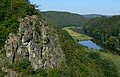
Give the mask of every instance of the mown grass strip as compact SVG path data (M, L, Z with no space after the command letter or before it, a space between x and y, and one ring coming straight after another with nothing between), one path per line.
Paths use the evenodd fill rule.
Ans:
M71 31L71 27L66 27L62 29L66 31L73 37L73 39L76 41L89 40L93 39L92 38L86 35L76 32L72 30Z

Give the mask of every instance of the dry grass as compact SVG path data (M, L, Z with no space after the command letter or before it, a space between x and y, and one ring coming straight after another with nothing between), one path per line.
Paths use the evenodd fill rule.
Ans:
M92 38L86 35L78 33L70 29L72 27L67 27L62 29L66 31L73 37L74 40L80 40L78 41L84 40L88 40L92 39Z

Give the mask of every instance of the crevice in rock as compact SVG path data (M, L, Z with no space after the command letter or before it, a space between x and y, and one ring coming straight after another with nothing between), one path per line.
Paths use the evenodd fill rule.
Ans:
M25 43L28 42L30 42L31 39L29 37L29 39L25 41Z
M47 44L49 44L50 40L47 36Z
M42 55L43 47L41 47L41 54L40 55L42 60Z
M16 62L15 61L15 53L13 53L13 56L12 63Z
M25 57L29 58L29 52L25 52Z

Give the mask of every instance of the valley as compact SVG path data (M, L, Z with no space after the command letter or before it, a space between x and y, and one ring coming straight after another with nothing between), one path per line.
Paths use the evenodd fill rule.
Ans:
M38 5L32 3L31 1L27 0L0 0L0 56L0 77L120 77L120 16L118 15L112 16L114 15L90 14L83 15L80 13L78 14L70 12L60 11L42 11L40 10ZM53 2L48 3L46 4L48 5ZM56 9L58 5L55 5ZM38 0L33 0L36 1Z
M74 39L78 42L78 43L88 47L89 48L94 48L100 50L107 50L111 52L111 53L115 53L119 54L119 50L114 49L116 48L110 47L105 44L98 38L91 36L90 38L90 35L85 33L83 28L81 27L66 27L62 29L66 30L73 38Z
M79 29L79 31L83 29L82 28L74 27L66 27L62 29L66 31L73 37L74 40L80 44L89 48L98 49L96 50L104 49L102 47L98 45L94 42L91 40L95 40L93 38L87 35L80 33L77 32L76 29ZM76 31L76 32L75 33L75 31Z
M95 43L96 42L91 41L92 38L86 35L79 33L75 32L72 30L70 30L74 28L77 29L74 27L67 27L62 29L65 30L72 36L74 40L80 40L76 42L78 42L78 43L86 47L82 47L85 49L83 51L92 53L93 52L97 54L98 52L100 54L102 58L109 60L113 62L114 65L115 63L115 67L116 67L118 71L117 70L118 76L119 77L120 77L119 71L120 73L119 69L120 70L119 66L120 68L119 64L120 66L120 61L119 60L120 56L118 54L114 54L112 53L108 50L104 50L104 48L103 48ZM93 56L95 56L94 54ZM98 58L97 56L96 58ZM75 34L77 35L74 35Z
M94 48L93 44L97 45L93 42L91 41L90 41L87 43L89 46L88 45L86 49L86 47L84 44L81 44L83 48L82 51L89 53L93 53L94 51L94 55L91 56L95 56L96 54L100 54L101 58L108 60L110 60L110 61L114 63L112 64L116 64L115 67L116 67L118 71L116 72L119 73L119 70L120 70L119 66L120 64L119 63L120 61L118 61L120 57L119 55L115 54L112 53L107 50L98 50L102 48L100 46L96 47L96 45ZM70 30L76 27L67 27L62 29L65 30L72 36L74 40L80 40L78 41L77 42L81 41L79 42L84 42L85 40L85 42L92 39L92 38L86 35L79 33L75 32L72 30ZM96 58L99 58L97 55ZM120 75L120 74L118 74L118 76L119 77ZM92 58L95 59L95 58L96 57ZM84 45L85 47L83 47ZM91 47L89 47L90 45ZM74 35L75 34L77 35Z

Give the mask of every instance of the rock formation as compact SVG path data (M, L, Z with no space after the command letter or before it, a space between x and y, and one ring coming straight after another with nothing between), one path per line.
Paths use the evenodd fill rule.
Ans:
M10 33L7 40L6 41L4 46L6 51L6 55L8 62L12 64L13 63L22 59L23 58L27 57L31 63L31 64L35 70L39 68L49 69L51 68L58 67L63 63L65 63L65 56L63 51L60 45L59 37L54 29L47 25L45 21L41 18L35 15L33 16L27 16L24 18L20 20L20 24L17 33Z

